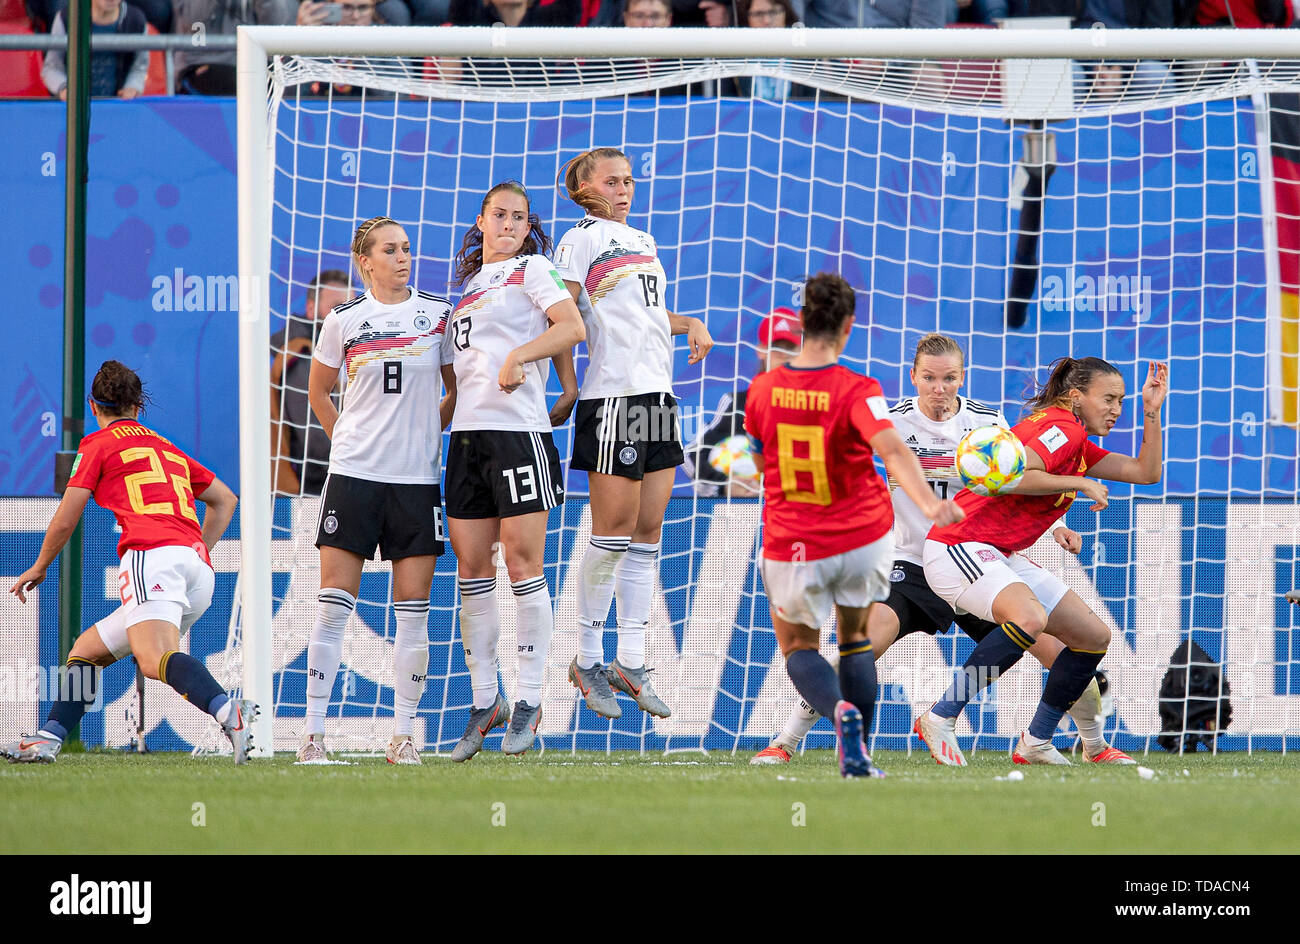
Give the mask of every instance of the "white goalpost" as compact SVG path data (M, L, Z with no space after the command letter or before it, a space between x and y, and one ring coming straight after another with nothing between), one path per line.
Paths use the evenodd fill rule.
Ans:
M304 652L316 608L315 495L273 496L273 460L271 422L297 393L287 381L272 389L270 339L321 270L351 270L346 250L357 221L384 213L411 234L416 287L455 298L449 264L484 192L507 177L524 182L549 233L557 237L582 214L554 189L563 162L593 145L623 148L639 181L630 224L649 230L662 248L673 310L704 318L718 345L700 366L675 365L687 441L707 428L722 396L745 389L758 366L758 324L776 306L798 307L805 276L836 270L859 290L859 318L844 363L878 378L891 399L912 394L907 375L917 338L934 329L955 336L967 353L967 394L1018 418L1024 384L1062 354L1103 356L1122 370L1134 406L1150 358L1171 361L1164 480L1151 488L1115 488L1106 513L1072 509L1067 522L1085 537L1077 558L1047 543L1034 551L1111 624L1113 643L1105 662L1116 706L1106 731L1131 753L1157 744L1160 682L1180 641L1194 639L1220 666L1234 715L1218 748L1290 750L1300 738L1300 638L1278 596L1299 576L1300 515L1294 418L1295 310L1285 254L1300 221L1278 218L1272 127L1299 117L1300 31L580 29L241 27L238 36L240 579L225 672L264 708L253 733L259 752L292 749L303 720ZM545 686L542 739L548 750L751 750L778 731L793 700L754 567L760 537L758 501L710 494L682 472L669 509L646 661L674 717L658 721L633 710L613 724L586 711L563 674L576 646L575 568L590 531L583 478L569 474L567 503L552 513L546 570L557 612ZM392 610L384 566L368 563L326 732L332 749L377 750L390 736ZM911 716L941 691L969 644L956 632L906 637L881 660L875 745L906 748ZM416 727L427 751L449 751L465 726L470 698L455 618L454 562L450 547L435 576L428 689ZM1003 750L1041 694L1041 675L1022 666L979 699L958 730L965 743ZM503 684L511 692L514 628L508 581L501 581ZM1134 454L1141 428L1129 406L1106 447ZM567 471L568 428L556 434ZM824 724L808 743L830 746ZM323 434L300 423L298 442Z

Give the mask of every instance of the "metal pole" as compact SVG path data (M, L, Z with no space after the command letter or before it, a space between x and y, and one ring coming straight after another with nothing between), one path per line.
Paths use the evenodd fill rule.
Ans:
M68 41L67 132L65 208L64 333L63 413L61 449L56 457L55 491L63 494L84 429L84 395L85 205L89 119L90 73L89 41L91 30L90 0L71 0L68 6ZM59 588L59 638L60 664L64 664L81 627L83 555L83 532L80 522L61 554ZM68 732L68 742L79 741L79 731L75 728Z

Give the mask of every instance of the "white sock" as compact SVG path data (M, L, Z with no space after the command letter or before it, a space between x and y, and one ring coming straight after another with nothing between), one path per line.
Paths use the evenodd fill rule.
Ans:
M349 592L335 588L325 588L318 593L318 613L311 635L308 650L307 702L305 731L307 735L323 735L325 718L336 675L340 665L343 639L347 623L355 607L356 600Z
M618 639L617 656L619 663L630 670L644 667L645 639L658 568L658 554L661 544L629 543L626 553L615 572L615 579L618 617Z
M466 663L470 675L475 709L489 708L495 703L499 690L497 645L500 632L500 621L495 596L496 577L483 578L459 578L458 583L461 597L460 614L460 628Z
M603 632L615 589L615 572L630 543L630 537L605 537L593 535L581 562L578 600L579 620L579 650L577 661L580 668L586 669L603 662Z
M1025 731L1022 736L1026 745L1030 747L1040 747L1050 743L1050 739L1039 738Z
M545 575L534 577L511 584L517 606L518 698L533 707L540 705L544 673L554 622L551 598Z
M820 716L803 698L799 697L797 703L792 709L781 734L777 736L776 741L792 752L813 727Z
M429 607L428 600L394 601L396 628L394 643L394 708L396 736L408 736L413 734L413 720L424 692L429 659L428 619Z
M1094 677L1068 712L1076 727L1081 738L1089 752L1095 754L1105 746L1104 731L1104 719L1101 715L1101 695L1098 682Z
M234 699L229 699L214 715L215 720L220 724L225 724L228 720L231 714L235 709L235 704Z

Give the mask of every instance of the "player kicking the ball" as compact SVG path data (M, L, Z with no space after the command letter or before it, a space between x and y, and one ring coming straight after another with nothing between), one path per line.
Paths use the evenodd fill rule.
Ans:
M45 579L48 568L73 534L89 498L113 513L121 529L119 583L121 606L81 634L71 649L65 670L81 675L82 686L68 685L38 733L0 747L0 753L13 762L54 762L67 735L96 699L99 670L132 653L146 677L164 681L194 705L215 717L232 743L236 765L245 763L252 743L251 723L258 709L251 700L230 698L199 660L179 650L179 640L210 606L215 578L208 555L232 519L237 496L210 472L168 440L136 421L147 400L139 376L118 361L106 361L92 381L91 409L100 429L81 441L66 491L54 515L35 563L9 589L20 601ZM201 526L195 509L195 497L208 507Z
M940 498L956 495L963 487L955 469L957 445L970 430L987 425L1008 426L1001 412L959 395L964 379L964 355L955 340L940 334L930 334L919 340L910 376L917 395L903 399L890 412L890 420L920 461L931 488ZM978 643L998 626L966 612L959 615L929 587L923 572L923 551L930 523L913 501L891 480L894 520L895 555L889 595L882 606L872 608L868 623L868 636L878 661L896 640L914 632L946 633L953 622ZM1107 745L1103 735L1101 693L1095 678L1069 712L1081 735L1085 756L1095 764L1134 764L1129 756ZM801 699L793 708L782 732L750 761L754 764L785 764L820 716ZM1065 646L1053 636L1042 636L1029 651L1048 669ZM1056 543L1073 554L1079 552L1081 536L1063 525L1052 531Z
M956 503L936 496L926 485L921 466L892 425L879 383L836 364L854 328L854 290L840 277L822 273L807 281L804 294L802 351L787 364L756 377L748 395L745 428L755 440L755 459L764 473L763 545L760 567L778 641L795 688L811 707L834 720L841 774L846 777L882 776L866 752L862 736L873 714L876 695L875 657L867 631L872 604L888 597L890 568L893 561L892 512L888 489L873 467L877 455L926 518L944 525L960 521L963 515ZM836 610L840 657L838 675L819 653L819 627Z

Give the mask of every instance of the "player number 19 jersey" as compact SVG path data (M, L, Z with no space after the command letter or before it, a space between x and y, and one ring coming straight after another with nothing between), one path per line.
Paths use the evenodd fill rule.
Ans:
M555 265L563 279L583 286L577 304L585 325L589 358L579 397L588 400L652 393L671 393L672 343L666 297L667 279L651 235L621 223L587 216L562 236L555 252Z

